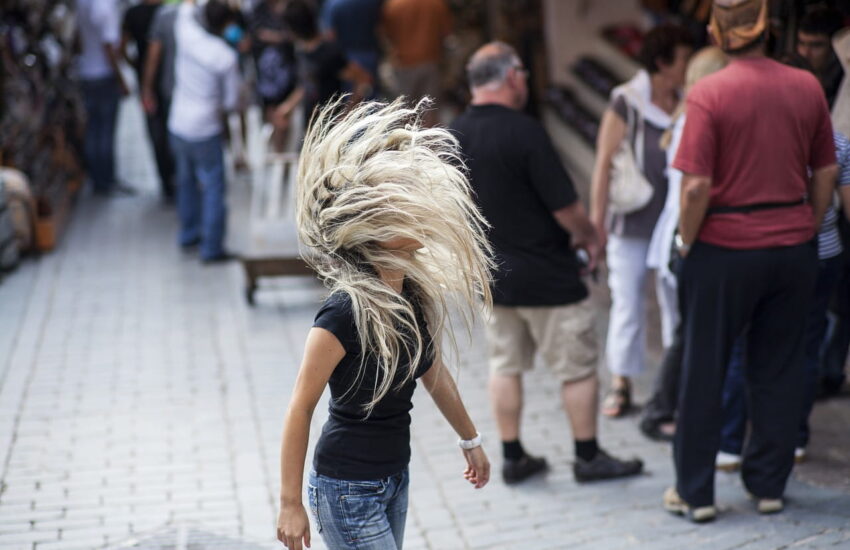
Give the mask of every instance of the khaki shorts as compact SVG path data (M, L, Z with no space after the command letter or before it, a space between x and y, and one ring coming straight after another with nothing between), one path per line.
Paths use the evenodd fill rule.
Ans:
M595 374L599 355L595 322L596 314L588 298L581 302L564 306L530 307L520 307L494 306L486 324L490 369L493 374L516 375L532 368L535 352L539 352L544 362L562 382L576 381Z

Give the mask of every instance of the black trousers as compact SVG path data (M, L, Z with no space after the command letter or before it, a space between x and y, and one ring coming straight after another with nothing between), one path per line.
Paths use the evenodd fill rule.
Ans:
M677 411L683 349L683 327L681 322L675 332L673 343L665 352L660 371L656 380L652 396L644 408L642 421L647 425L657 426L658 424L675 421Z
M714 504L715 457L720 445L722 391L733 344L748 324L746 376L752 432L743 454L742 477L748 492L762 498L781 498L793 464L794 450L803 400L804 374L803 354L806 313L813 294L817 270L817 255L814 242L791 247L754 250L735 250L697 242L684 262L680 280L684 307L684 346L674 458L679 495L692 507Z
M147 115L146 119L148 131L155 157L156 164L161 183L161 191L164 197L170 198L174 196L175 162L170 148L167 124L170 110L170 99L158 93L157 102L157 109L153 114Z

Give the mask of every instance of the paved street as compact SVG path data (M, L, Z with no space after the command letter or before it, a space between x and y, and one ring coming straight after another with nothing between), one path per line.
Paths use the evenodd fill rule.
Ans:
M264 281L253 309L242 298L242 273L237 263L207 268L175 247L175 212L159 202L137 110L124 107L121 141L121 177L143 190L138 197L107 200L81 196L69 229L55 252L30 261L0 285L0 550L42 550L111 548L206 549L282 548L274 540L281 421L293 383L306 334L323 293L320 286L308 279ZM812 460L802 481L795 476L789 487L787 512L769 518L757 515L734 475L717 475L719 520L701 527L667 515L660 507L661 493L673 480L669 446L647 442L637 431L635 417L601 423L601 441L612 453L641 456L647 464L647 475L625 481L580 486L571 479L572 448L566 421L558 406L557 388L543 368L528 376L524 439L527 449L547 456L554 467L548 476L518 487L506 487L497 476L483 491L473 491L462 478L463 463L452 433L423 390L416 394L413 429L412 487L405 545L406 550L592 548L715 549L850 548L850 492L846 477L848 457L830 438L847 438L847 424L830 423L826 432L816 426ZM460 340L459 385L497 468L500 449L485 394L487 370L481 331ZM833 418L848 417L847 399L817 405ZM247 221L236 199L230 228L237 234ZM326 415L323 400L312 423L314 439ZM648 373L637 397L644 399L653 373ZM324 548L314 530L314 548Z

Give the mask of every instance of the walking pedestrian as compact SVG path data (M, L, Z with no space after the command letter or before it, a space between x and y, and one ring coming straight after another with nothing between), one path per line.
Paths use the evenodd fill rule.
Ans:
M340 98L319 110L306 136L299 167L296 215L301 240L317 254L309 259L330 290L307 337L304 356L284 423L281 456L281 504L277 537L291 550L310 545L310 527L302 501L302 481L312 413L326 386L331 386L330 416L317 443L306 496L318 529L329 549L396 550L403 547L409 480L411 401L417 379L421 381L448 422L461 438L458 442L467 464L464 477L478 489L489 480L489 463L481 445L481 438L467 413L451 375L442 358L442 334L448 323L447 294L455 295L472 315L482 297L486 306L491 300L488 284L492 261L484 232L485 222L473 204L467 179L453 161L457 154L456 142L447 131L421 127L422 106L410 110L401 104L362 103L341 117Z
M160 8L156 13L150 27L146 55L141 83L142 104L147 117L161 182L171 181L170 191L173 196L176 192L176 168L168 134L168 124L175 82L174 68L176 55L175 26L179 4L169 4ZM169 186L165 186L163 190L167 201L169 197Z
M140 89L144 89L145 74L150 41L153 35L151 31L157 14L162 7L162 0L146 0L128 9L124 16L121 50L135 70ZM174 163L168 144L167 109L156 108L157 105L162 106L166 101L161 100L146 107L144 100L144 92L142 92L143 107L145 108L148 133L154 153L162 196L167 202L174 199ZM127 46L132 42L135 48L135 56L131 57ZM156 83L152 83L151 88L158 87Z
M812 240L830 199L837 171L829 113L823 92L813 75L783 65L764 56L767 0L714 0L710 31L731 60L729 66L697 83L687 97L687 117L674 167L684 172L677 246L684 259L680 281L684 310L684 354L679 413L674 444L676 484L664 494L664 508L699 522L715 518L714 491L715 458L720 444L721 394L733 344L745 331L746 375L749 388L752 432L744 452L742 475L745 488L754 496L761 514L782 511L785 485L793 463L795 440L803 399L803 324L798 316L808 308L817 275L816 250Z
M89 177L92 181L94 193L100 195L108 195L116 190L114 145L118 108L121 97L128 95L128 89L121 74L119 64L120 57L121 21L116 0L78 0L76 7L81 44L81 51L77 60L78 77L86 115L86 126L84 142L84 155Z
M379 81L378 70L381 55L377 29L380 19L383 0L327 0L322 7L322 26L324 31L329 39L336 42L348 59L352 60L365 69L370 75L374 84L372 96L376 95Z
M169 119L171 142L177 165L178 212L180 219L179 246L186 248L200 244L200 257L205 264L228 260L230 256L224 248L224 239L226 227L226 194L223 152L224 115L237 109L240 83L237 54L222 37L223 31L236 19L230 8L220 0L209 0L202 10L205 28L198 19L199 13L192 1L184 1L179 7L175 27L177 54L175 65L176 78L173 103Z
M307 119L311 118L315 110L344 92L344 84L348 84L353 93L348 96L348 104L353 105L372 94L373 83L369 73L357 63L348 59L335 43L323 37L319 31L317 14L311 3L304 0L289 0L284 11L284 21L295 38L298 73L298 86L273 112L273 121L278 130L289 127L290 119L298 105L303 103Z
M470 108L450 125L461 145L478 205L491 226L489 237L495 252L498 267L493 280L494 308L486 324L490 369L490 396L503 447L503 480L513 484L548 469L546 459L526 454L520 440L520 421L523 404L522 373L532 367L537 352L558 379L563 406L571 425L576 457L573 469L576 481L589 481L634 475L642 471L641 460L620 460L609 455L597 444L597 360L596 317L581 276L581 267L576 252L582 249L588 258L587 272L594 272L601 252L597 235L552 144L541 124L521 112L528 98L527 74L514 49L502 42L486 44L473 55L466 69L473 97Z
M381 24L383 33L390 47L389 53L397 93L415 102L426 96L439 100L441 93L440 63L443 56L443 43L452 30L452 17L448 6L444 0L388 0L383 4ZM426 115L425 123L432 126L438 123L438 111L432 108Z
M603 402L603 414L612 417L624 416L632 407L632 379L644 371L646 356L646 310L645 287L648 274L647 257L652 233L664 205L667 192L666 159L660 144L661 135L671 125L671 116L679 103L688 60L692 52L691 36L684 28L667 24L655 28L647 34L641 49L640 58L644 68L631 80L613 91L610 105L603 116L597 140L597 152L591 187L591 216L602 245L607 248L608 278L612 301L605 352L606 362L612 375L612 385ZM608 202L616 156L625 148L632 150L640 174L652 188L651 199L642 207L626 214L613 212ZM671 347L678 316L673 297L657 280L656 292L662 316L662 340L665 348ZM637 177L639 172L625 173L619 177ZM626 181L627 185L638 185L638 181Z

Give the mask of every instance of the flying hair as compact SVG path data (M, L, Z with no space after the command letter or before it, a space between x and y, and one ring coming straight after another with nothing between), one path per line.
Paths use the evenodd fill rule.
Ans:
M443 333L448 331L452 348L457 349L449 317L450 304L457 303L468 334L481 303L491 306L490 275L493 265L492 252L485 233L488 224L475 205L456 140L446 129L422 127L421 116L431 103L427 98L410 108L401 98L391 103L366 102L345 111L345 96L328 103L314 116L307 131L300 158L296 196L296 221L301 241L309 250L303 255L332 293L345 292L350 298L362 352L356 386L363 378L367 355L376 359L378 370L372 401L365 406L367 414L390 390L401 361L409 358L411 367L403 380L412 379L421 359L440 356ZM405 273L405 291L402 296L379 278L378 270L398 270ZM380 243L396 238L410 238L424 245L413 253L383 248ZM414 301L423 309L435 349L423 349L425 340L415 320Z

